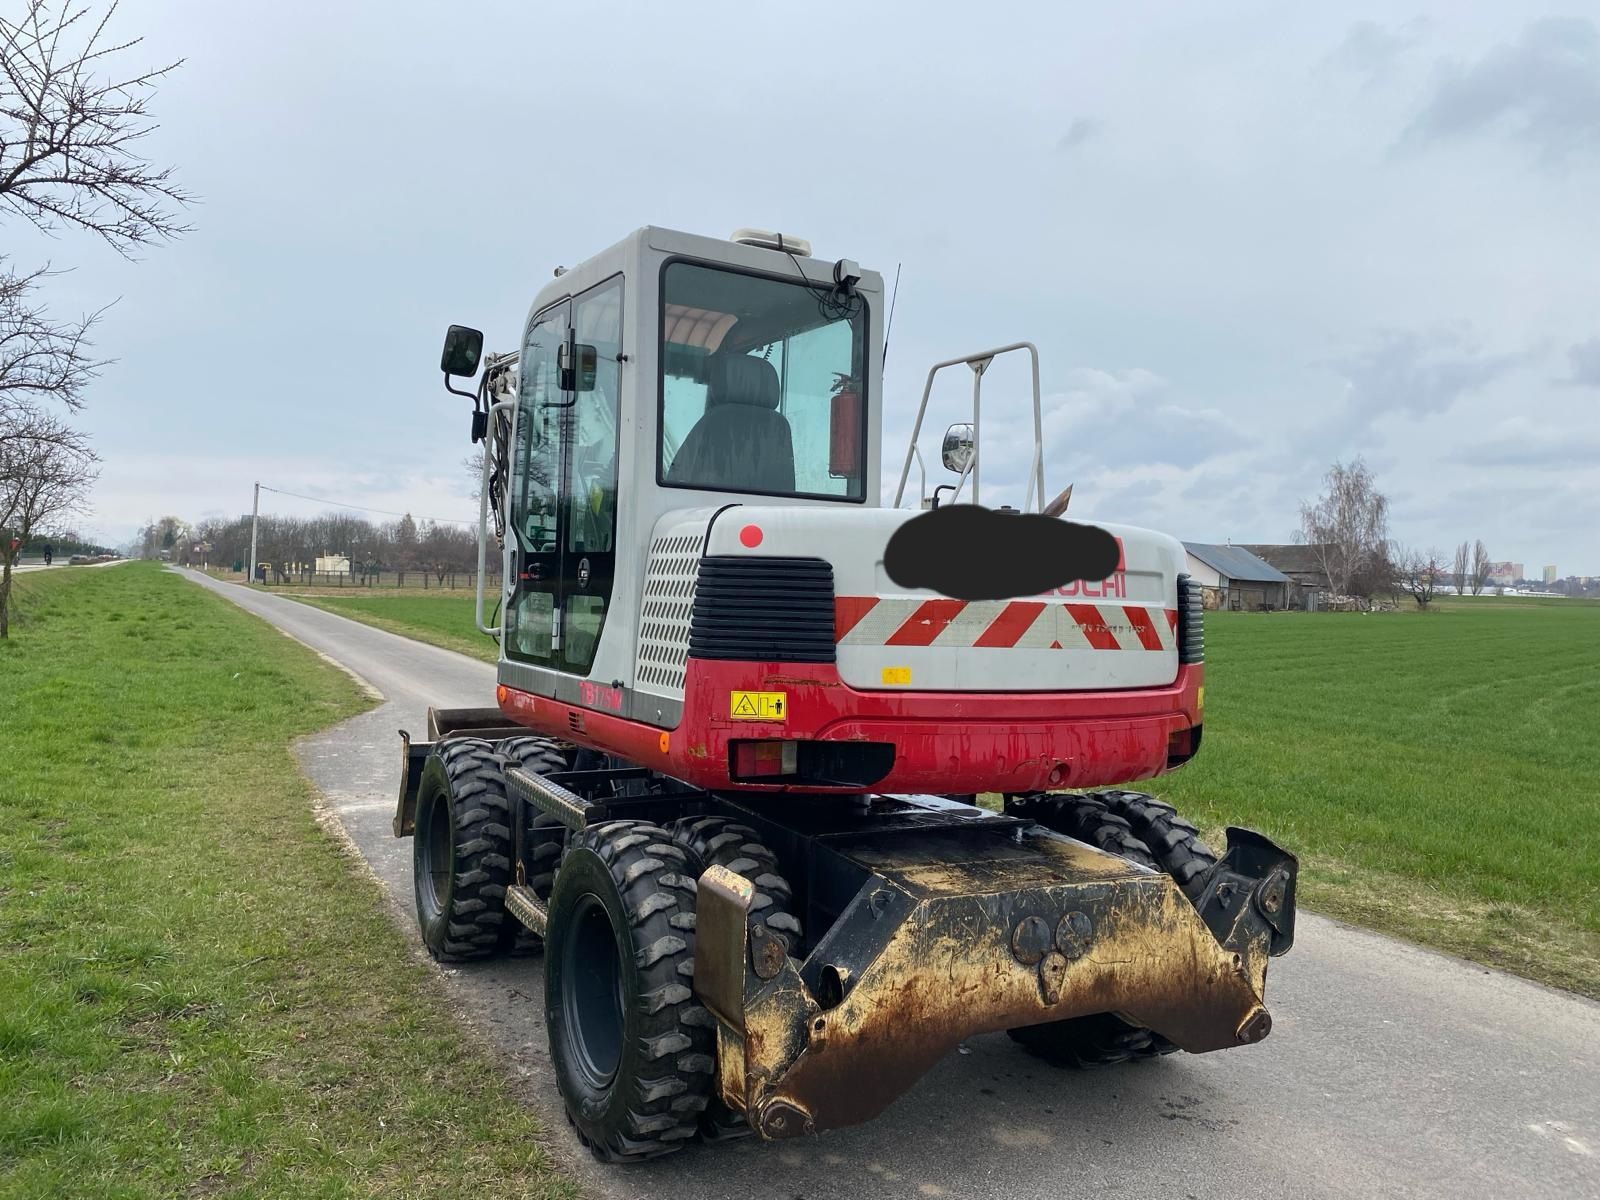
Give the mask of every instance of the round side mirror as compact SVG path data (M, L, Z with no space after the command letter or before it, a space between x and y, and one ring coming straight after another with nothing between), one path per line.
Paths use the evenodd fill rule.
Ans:
M974 426L970 423L957 423L950 425L944 436L941 455L943 465L949 470L959 474L965 472L971 463L975 454Z

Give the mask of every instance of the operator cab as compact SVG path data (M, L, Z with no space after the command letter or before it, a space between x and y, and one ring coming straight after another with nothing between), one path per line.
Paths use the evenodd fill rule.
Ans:
M728 241L647 227L574 268L559 271L534 301L517 354L488 357L475 401L473 435L490 440L484 490L501 530L505 586L498 628L480 627L503 635L502 682L555 699L594 702L629 713L646 561L656 524L667 514L686 509L723 509L744 499L764 504L877 506L882 278L849 262L810 258L809 245L782 235L743 231ZM447 377L477 372L482 334L452 326L442 362Z

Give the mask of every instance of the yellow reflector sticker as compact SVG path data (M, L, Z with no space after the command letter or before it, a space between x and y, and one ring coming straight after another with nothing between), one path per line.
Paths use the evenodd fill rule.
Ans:
M902 686L911 684L911 668L907 666L882 667L881 676L883 685L897 685Z
M733 691L730 695L730 717L735 720L768 721L782 721L786 719L786 694L782 692Z
M1205 691L1204 685L1197 689L1197 709L1201 709L1204 705Z

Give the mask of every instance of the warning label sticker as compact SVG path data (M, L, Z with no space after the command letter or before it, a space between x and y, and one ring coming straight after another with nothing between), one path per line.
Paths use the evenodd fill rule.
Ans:
M737 720L768 721L784 721L787 715L786 694L781 692L732 691L730 695L730 718Z

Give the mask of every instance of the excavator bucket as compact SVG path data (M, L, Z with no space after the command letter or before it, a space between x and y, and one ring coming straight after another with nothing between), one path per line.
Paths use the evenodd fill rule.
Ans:
M1112 1012L1194 1053L1258 1042L1272 1027L1263 1000L1267 959L1292 943L1296 860L1256 833L1236 829L1196 904L1170 878L1032 824L998 824L983 836L971 828L834 846L868 874L858 892L803 963L789 956L781 940L748 918L753 882L720 866L708 869L700 879L694 987L718 1022L719 1094L766 1139L784 1138L865 1121L875 1116L949 1050L974 1034Z

